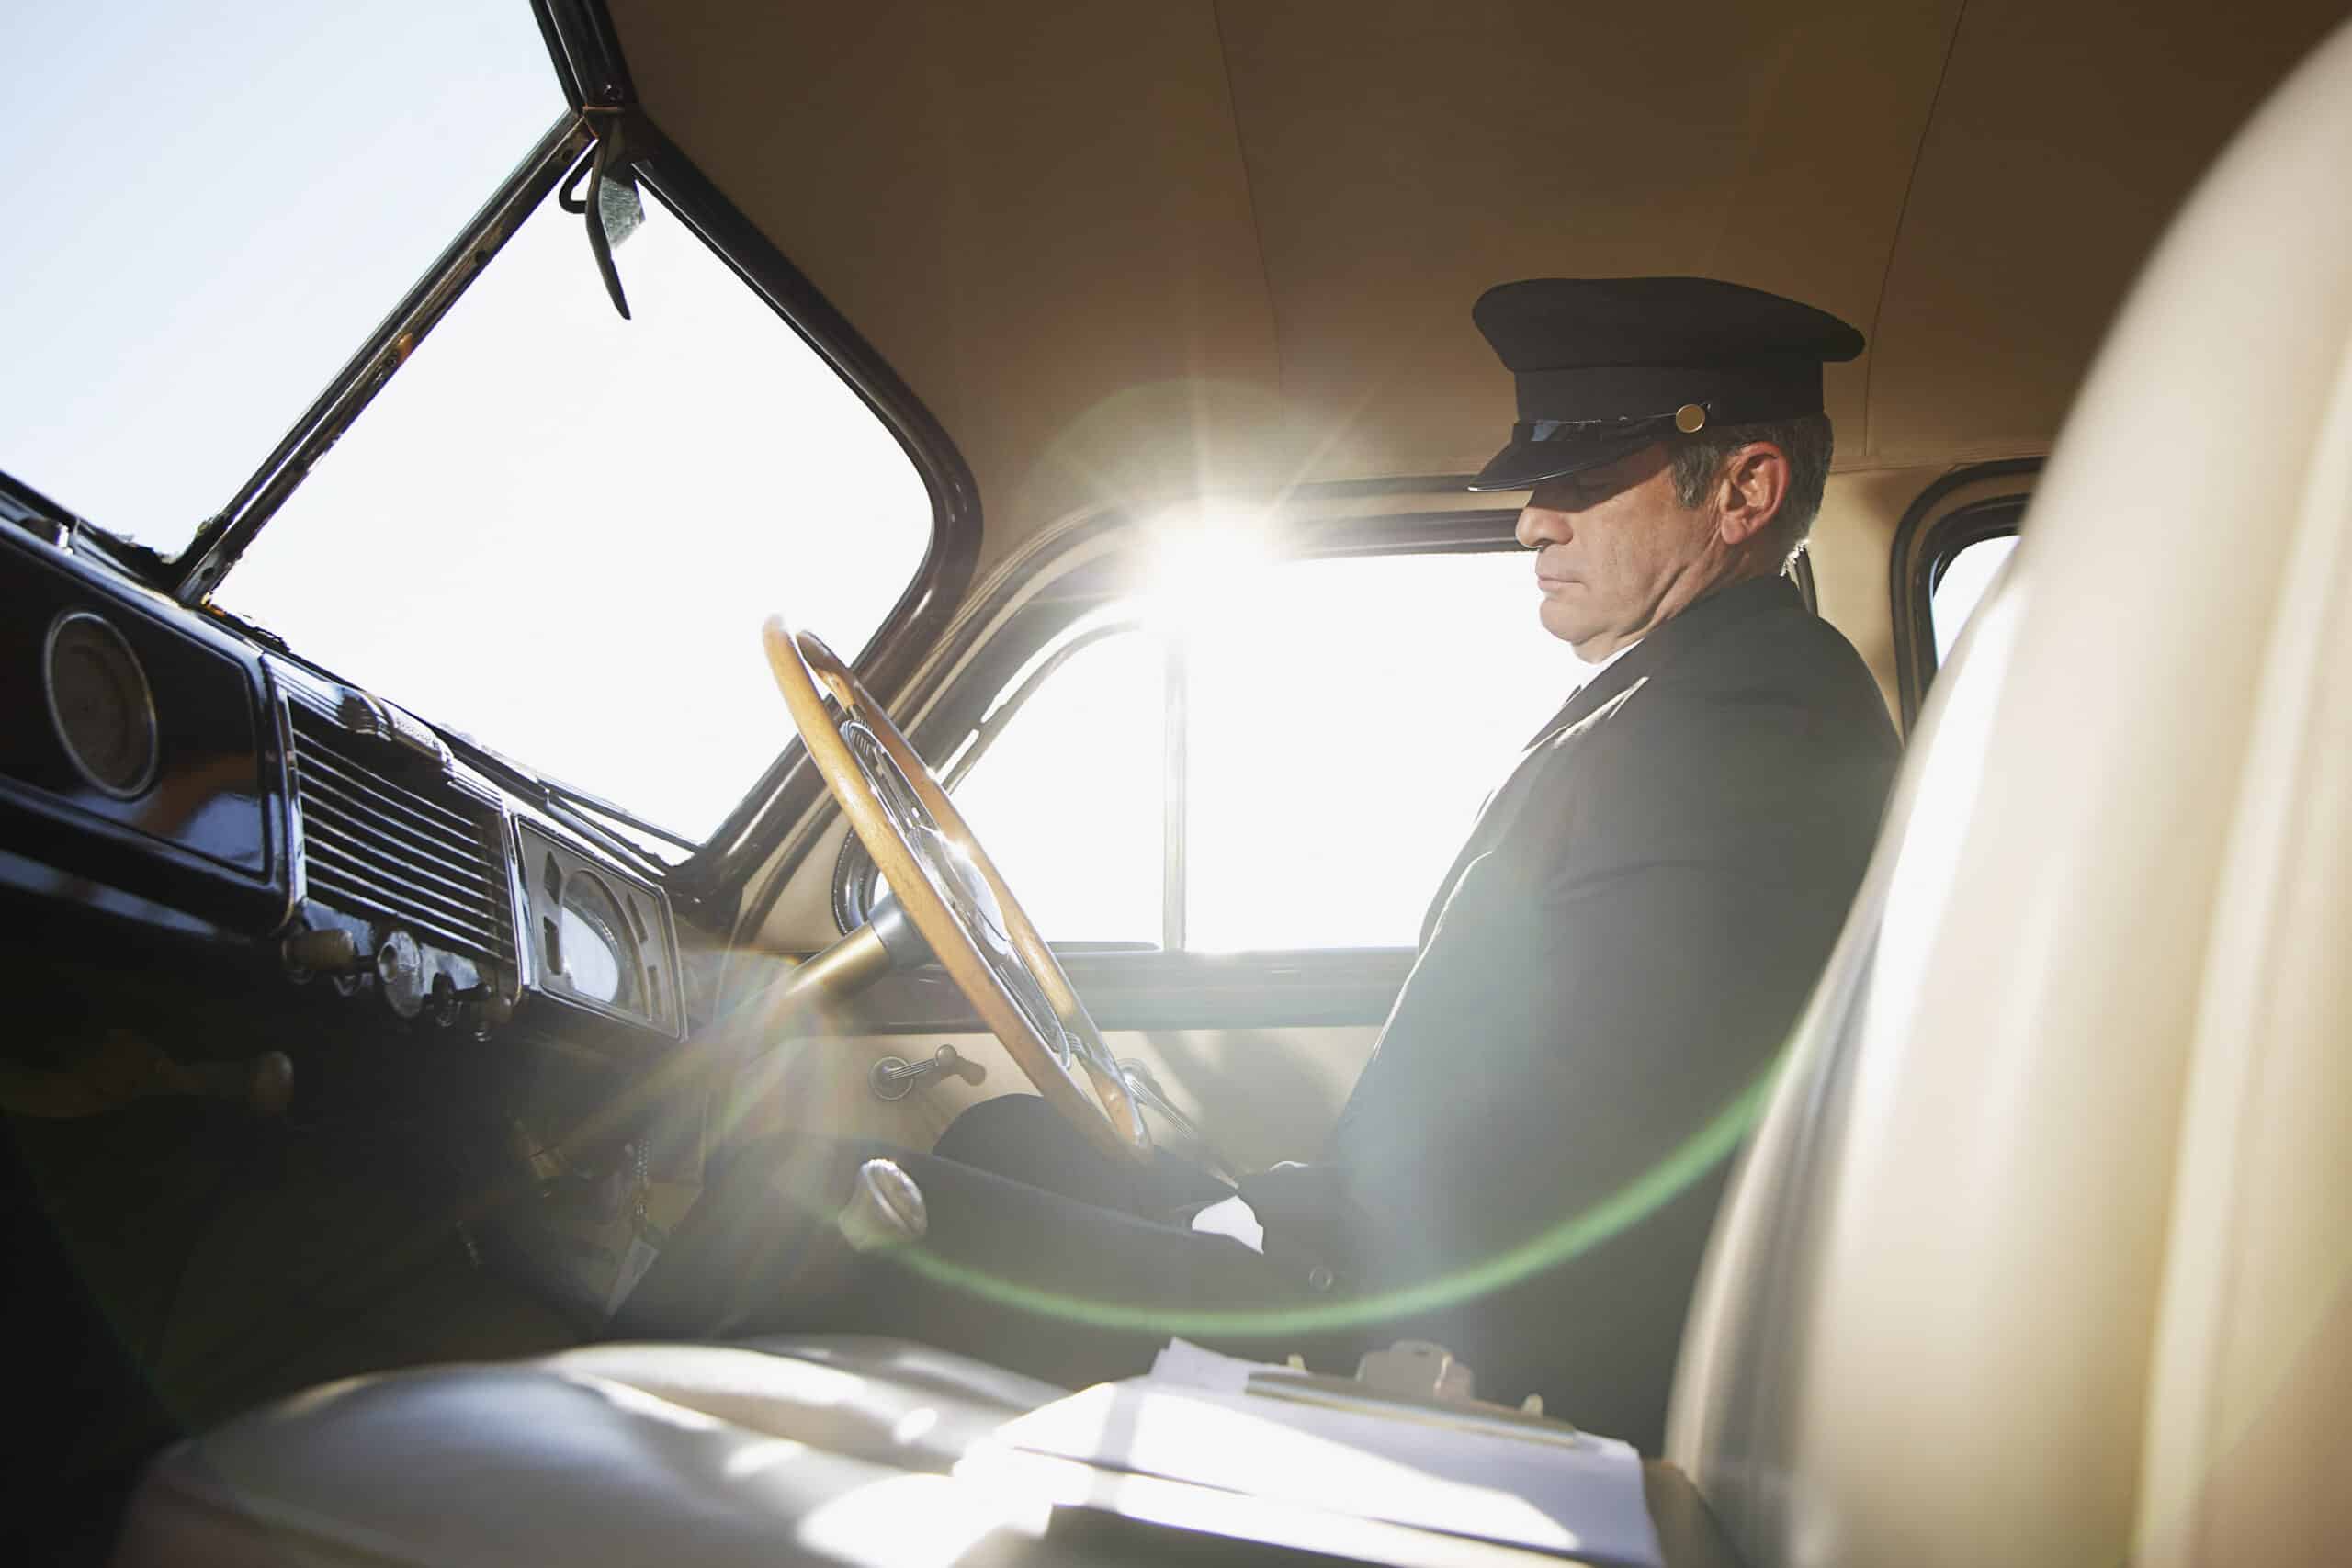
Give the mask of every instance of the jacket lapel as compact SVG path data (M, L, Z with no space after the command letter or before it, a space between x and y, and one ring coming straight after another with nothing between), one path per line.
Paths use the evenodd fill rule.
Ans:
M1469 836L1438 887L1422 921L1421 940L1424 946L1453 888L1473 861L1490 850L1514 821L1541 753L1569 742L1566 732L1632 693L1652 673L1667 666L1680 649L1703 640L1716 631L1794 596L1795 589L1785 578L1751 580L1729 586L1693 604L1577 690L1530 740L1510 774L1485 803Z
M1585 720L1617 694L1631 689L1642 671L1632 669L1651 639L1645 639L1644 645L1632 650L1577 689L1558 711L1539 728L1523 748L1522 755L1536 750L1563 730Z
M1704 640L1717 631L1766 609L1783 605L1797 591L1786 578L1747 580L1719 590L1686 609L1577 690L1530 741L1526 750L1532 751L1564 729L1585 720L1618 695L1633 689L1645 676L1668 665L1680 649Z

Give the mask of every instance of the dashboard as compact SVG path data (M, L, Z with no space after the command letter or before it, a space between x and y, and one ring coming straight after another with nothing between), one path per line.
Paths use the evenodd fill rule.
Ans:
M332 680L37 533L0 526L0 890L95 916L117 932L169 934L213 953L279 969L292 982L329 986L352 1006L486 1039L518 1026L612 1055L662 1048L685 1037L687 1012L674 914L658 882L458 756L430 726L371 693Z

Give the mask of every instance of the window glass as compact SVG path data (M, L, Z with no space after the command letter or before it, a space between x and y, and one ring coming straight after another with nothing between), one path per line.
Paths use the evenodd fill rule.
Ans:
M790 725L763 660L759 629L775 611L854 658L919 567L933 529L926 489L895 437L797 334L649 191L645 223L615 254L635 319L624 321L608 301L578 218L546 200L261 535L216 596L344 677L673 829L699 838L718 823L790 738Z
M1978 540L1964 547L1952 557L1929 592L1929 611L1939 668L1947 661L1958 638L2000 567L2007 560L2018 541L2015 534Z
M1180 779L1185 803L1182 946L1209 951L1414 945L1426 903L1484 802L1531 736L1582 680L1585 667L1539 624L1528 556L1510 552L1317 559L1222 574L1194 602L1114 606L1100 618L1144 618L1182 652L1183 759L1173 768L1164 754L1168 676L1155 636L1135 633L1082 651L1045 679L958 790L956 799L1049 940L1162 942L1163 776Z
M1510 551L1471 555L1374 557L1292 562L1260 573L1219 605L1214 627L1195 627L1188 639L1190 691L1186 909L1187 946L1209 950L1414 945L1426 904L1487 795L1500 781L1523 745L1582 680L1584 666L1538 623L1530 556Z
M11 5L1 36L13 62L0 104L0 131L16 153L0 167L0 205L10 216L11 243L0 248L0 468L100 525L174 553L230 499L337 370L566 107L529 6L473 0L411 0L400 6L153 5L123 0Z
M1159 636L1125 630L1080 648L1045 679L956 787L955 801L1039 931L1049 941L1159 944L1161 932L1165 658Z

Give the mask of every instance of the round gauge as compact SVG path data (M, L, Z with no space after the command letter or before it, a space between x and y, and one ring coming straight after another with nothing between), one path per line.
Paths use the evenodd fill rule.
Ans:
M639 967L637 946L628 933L626 917L608 890L592 875L574 874L563 882L560 911L560 940L564 971L574 991L586 998L617 1007L637 1008Z
M156 717L147 677L129 644L113 626L95 613L65 613L51 625L44 649L43 667L45 693L54 729L71 762L89 784L117 798L130 799L146 791L155 776L159 750Z

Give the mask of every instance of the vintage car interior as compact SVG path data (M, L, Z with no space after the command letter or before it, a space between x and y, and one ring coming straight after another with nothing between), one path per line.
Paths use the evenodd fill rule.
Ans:
M2316 1563L2352 1555L2352 1060L2346 881L2352 663L2352 39L2333 6L1927 0L1912 5L1208 4L506 0L356 51L254 21L254 111L288 77L340 104L342 193L216 204L217 231L146 231L140 180L28 185L1 333L65 356L0 392L0 868L13 1023L1 1045L12 1378L4 1524L28 1560L143 1562L1295 1561L1746 1563ZM1038 1091L1111 1146L1159 1142L1234 1172L1310 1149L1329 1127L1408 968L1421 897L1519 740L1580 677L1535 625L1511 496L1462 490L1512 416L1468 303L1504 278L1648 274L1718 276L1810 300L1863 327L1867 353L1827 372L1838 459L1799 585L1867 659L1912 746L1868 882L1778 1076L1709 1156L1740 1161L1687 1323L1665 1452L1645 1458L1624 1531L1548 1501L1575 1435L1526 1417L1486 1469L1306 1446L1254 1418L1195 1434L1201 1465L1102 1457L1148 1394L1063 1390L969 1356L858 1335L650 1345L608 1328L725 1147L807 1132L924 1150L972 1103ZM305 330L309 383L245 399L246 355L170 366L154 420L116 423L75 322L121 318L123 367L172 358L201 308L307 311L315 275L400 268L344 337ZM77 37L185 124L225 107L159 17L126 13L36 37L19 146L96 144L118 97L68 113ZM984 839L1018 960L909 938L920 865L885 818ZM434 197L395 246L220 294L406 181ZM881 1179L798 1223L904 1244L921 1226ZM162 253L171 289L118 288L74 244ZM280 153L253 136L189 135L220 168ZM336 85L358 54L421 97ZM448 117L476 89L517 130ZM536 99L470 62L506 49Z

